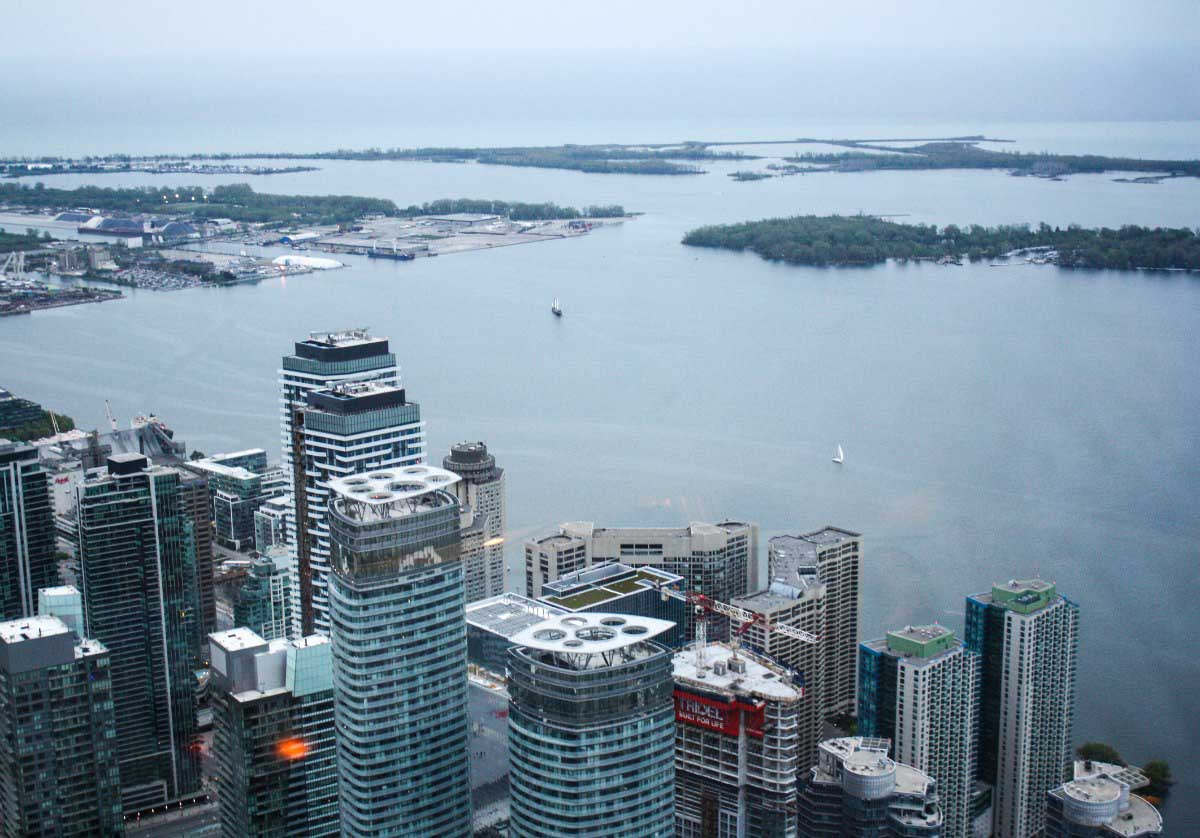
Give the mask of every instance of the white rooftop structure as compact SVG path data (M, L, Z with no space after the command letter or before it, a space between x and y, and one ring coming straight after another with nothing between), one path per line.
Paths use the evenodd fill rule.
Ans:
M722 643L710 643L705 646L701 655L699 648L690 647L675 654L673 661L675 682L685 682L709 692L727 693L731 696L750 694L763 699L788 701L802 699L802 690L792 682L792 674L786 670L744 650L736 652L729 645ZM703 670L699 665L703 658Z
M255 647L263 645L265 641L258 634L246 627L239 627L227 630L216 632L209 635L210 640L217 643L227 651L233 651Z
M444 469L426 465L415 465L386 469L330 480L328 486L334 494L352 501L380 507L400 501L415 499L435 491L447 489L461 479L457 474Z
M33 616L14 620L0 622L0 640L8 644L18 643L23 641L69 633L70 629L62 620L55 616Z
M510 638L514 645L534 650L570 655L585 655L609 653L642 643L671 629L675 624L671 621L631 615L580 612L557 615L520 631Z
M514 593L510 592L467 604L465 611L465 618L468 625L484 630L496 635L509 639L522 630L535 626L556 615L566 615L571 613L564 609Z

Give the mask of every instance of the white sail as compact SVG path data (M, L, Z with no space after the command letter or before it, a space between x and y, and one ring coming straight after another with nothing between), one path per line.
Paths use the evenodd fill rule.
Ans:
M833 462L838 463L844 463L844 453L841 445L839 444L836 450L836 454L833 459Z

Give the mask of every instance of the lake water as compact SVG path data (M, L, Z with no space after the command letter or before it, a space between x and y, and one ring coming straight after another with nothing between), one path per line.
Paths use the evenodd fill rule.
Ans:
M508 472L509 558L518 573L521 540L564 520L589 519L611 525L673 525L728 516L759 521L765 537L831 523L865 533L864 638L903 624L935 620L961 628L964 595L1005 579L1036 574L1053 580L1083 608L1076 738L1112 742L1131 762L1167 758L1179 781L1166 815L1172 835L1200 829L1197 635L1200 456L1200 279L1194 275L1059 271L1052 267L892 265L867 269L812 269L768 263L753 255L684 248L680 236L693 226L796 213L880 213L915 222L1200 226L1200 181L1182 178L1157 185L1118 184L1107 174L1053 182L990 172L820 174L749 183L731 182L727 163L700 177L626 177L472 165L329 162L313 173L247 179L262 191L376 195L407 205L443 197L620 204L646 215L587 237L397 264L344 256L351 268L231 288L159 293L132 291L126 301L69 308L0 321L0 385L73 416L84 426L103 425L105 398L124 421L137 412L158 412L193 446L208 452L254 446L277 450L276 368L293 341L310 331L362 325L391 338L411 397L422 404L434 461L457 439L485 439ZM1200 158L1200 123L801 127L782 136L893 136L979 133L1015 139L1019 148ZM175 183L160 176L48 177L54 186ZM702 136L766 139L764 132L726 128ZM547 310L557 295L567 314L558 321ZM837 444L846 450L844 467L829 462ZM642 137L661 140L667 129L648 127Z

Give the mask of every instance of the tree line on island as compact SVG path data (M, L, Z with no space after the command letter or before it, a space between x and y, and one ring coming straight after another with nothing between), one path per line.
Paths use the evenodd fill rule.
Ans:
M957 258L965 257L973 261L999 257L1021 250L1056 251L1056 264L1070 268L1147 269L1200 269L1200 236L1191 229L1132 227L1088 229L1073 225L1064 228L1041 225L972 226L903 224L871 216L820 216L810 215L704 227L689 231L682 240L685 245L752 251L767 259L802 265L874 265L889 260Z
M552 203L529 203L471 199L444 199L401 210L392 200L346 195L281 195L255 192L247 183L212 187L139 187L109 188L86 186L73 189L48 188L40 182L30 187L14 183L0 183L0 202L29 209L62 210L84 207L106 213L141 213L209 219L225 218L240 222L272 225L301 224L349 224L367 215L402 217L465 212L503 215L517 221L592 218L625 216L625 209L621 205L589 206L581 210ZM0 240L0 245L23 250L27 243L22 241Z

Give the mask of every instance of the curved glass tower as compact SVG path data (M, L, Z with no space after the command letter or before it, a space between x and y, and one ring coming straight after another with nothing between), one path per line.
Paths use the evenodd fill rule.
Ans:
M332 567L330 605L342 834L346 836L470 836L472 820L467 744L468 726L463 571L459 560L461 507L448 488L459 478L452 473L426 466L407 466L329 481L334 498L329 515Z
M648 838L674 836L675 721L671 651L649 639L675 627L668 621L629 615L580 613L559 615L515 634L509 656L510 835L534 838Z

